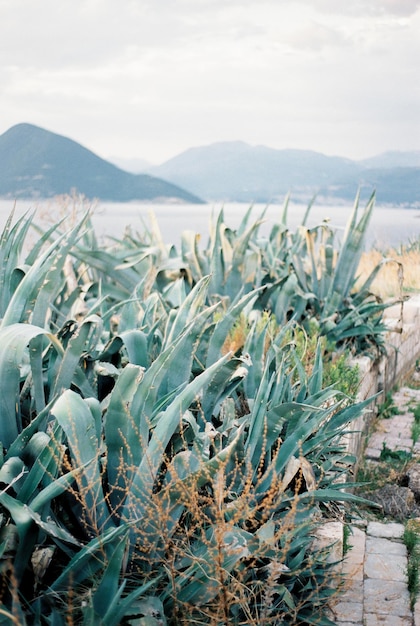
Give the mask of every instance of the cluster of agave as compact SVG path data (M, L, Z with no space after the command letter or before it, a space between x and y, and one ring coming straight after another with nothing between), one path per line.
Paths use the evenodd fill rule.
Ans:
M311 323L337 347L351 346L354 351L382 349L381 305L368 294L368 285L352 293L364 233L373 205L373 198L357 222L357 203L339 252L333 246L334 233L324 224L310 231L304 224L293 234L287 228L285 214L266 239L258 236L260 221L250 224L249 212L235 232L225 225L222 211L212 230L207 248L201 251L197 234L184 232L180 250L164 244L155 229L139 238L128 232L122 240L99 246L87 215L68 232L59 223L42 234L20 263L32 219L28 215L6 224L0 243L0 624L143 626L186 624L331 624L324 611L333 592L327 552L311 549L314 532L332 503L358 500L346 491L345 474L351 462L341 437L366 404L355 404L335 387L323 387L323 352L319 341L311 366L304 365L293 340L296 323Z

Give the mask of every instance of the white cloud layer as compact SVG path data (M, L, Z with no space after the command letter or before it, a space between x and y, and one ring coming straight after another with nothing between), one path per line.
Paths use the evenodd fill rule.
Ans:
M389 149L420 149L420 88L418 78L420 51L420 0L297 0L292 3L285 0L123 0L44 0L38 4L28 0L0 0L0 93L2 116L1 133L15 123L26 121L74 138L103 156L142 157L158 163L191 146L236 139L280 148L296 147L360 158Z

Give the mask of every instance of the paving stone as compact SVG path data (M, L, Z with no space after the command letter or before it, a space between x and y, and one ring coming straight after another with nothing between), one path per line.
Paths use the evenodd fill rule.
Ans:
M366 553L373 554L396 555L404 557L407 557L407 548L403 543L380 537L367 537L366 544Z
M413 614L414 620L414 626L420 626L420 599L417 599L417 600L414 607L414 616Z
M401 539L403 535L404 531L404 525L400 523L393 522L389 523L384 523L372 521L368 523L367 530L367 536L378 537L393 539Z
M368 614L364 615L363 625L366 626L412 626L412 621L411 617L402 617L394 615L386 615Z
M357 527L348 540L352 548L346 555L342 564L342 571L347 580L345 591L334 609L338 626L420 626L420 598L413 613L410 608L410 601L407 585L407 551L402 541L405 526L401 523L368 522L365 532ZM420 389L401 388L393 396L394 403L399 409L399 414L389 419L380 421L378 430L371 435L364 453L365 459L371 459L372 464L379 460L384 444L391 450L403 450L420 454L420 441L413 445L411 430L414 419L411 409L416 403L420 403ZM412 483L420 486L420 463L418 476L412 471Z
M366 448L365 453L366 458L374 460L379 460L381 455L382 445L381 448L376 448L370 447Z
M333 609L336 621L340 624L343 622L358 623L363 623L363 603L347 602L343 601L336 604Z
M376 449L381 451L383 447L383 445L386 441L386 433L382 433L374 432L369 439L368 448L369 449Z
M364 586L363 579L355 580L351 578L351 582L345 584L345 590L340 600L344 602L357 603L363 603L364 591Z
M411 440L411 429L413 421L414 421L412 416L402 416L397 420L393 421L389 424L384 432L386 435L386 440L392 437Z
M346 555L342 563L342 573L346 575L347 580L362 581L364 576L364 552L359 552L350 550Z
M411 423L408 428L400 429L393 429L386 435L385 442L388 448L393 449L407 448L411 449L413 445L411 430ZM390 446L394 446L393 448Z
M346 575L347 580L356 581L363 580L363 573L366 538L365 532L361 529L356 527L352 527L350 537L349 535L348 542L350 548L345 555L342 564L342 573Z
M405 583L407 579L407 560L405 557L385 554L367 554L365 559L364 572L366 577L383 581L399 581Z
M404 582L382 580L367 578L364 583L364 608L365 614L396 616L411 618L410 601L407 586Z
M335 521L325 523L316 530L315 537L312 545L314 550L320 550L329 547L329 553L327 558L327 562L334 563L341 561L343 554L343 522Z
M413 443L411 436L404 438L397 435L393 435L389 434L384 440L386 447L392 451L400 451L411 452L412 447Z

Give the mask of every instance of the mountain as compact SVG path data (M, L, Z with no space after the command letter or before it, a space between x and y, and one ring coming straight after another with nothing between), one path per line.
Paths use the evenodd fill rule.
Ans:
M372 157L359 161L359 163L368 168L383 168L414 167L420 167L420 150L418 151L388 151Z
M0 136L0 197L15 198L42 198L71 193L74 189L88 198L120 202L139 200L202 203L201 197L206 201L267 202L282 202L287 193L291 192L293 201L306 202L316 194L323 201L352 201L360 187L364 198L376 188L378 202L410 206L420 206L420 151L404 152L388 152L360 161L303 150L278 150L259 145L253 146L243 142L223 142L192 148L157 166L151 166L139 159L135 160L145 173L133 174L101 158L74 141L29 124L18 124ZM130 168L128 159L118 163Z
M243 142L223 142L204 147L192 148L173 158L159 166L151 168L150 172L182 186L188 181L188 189L209 200L259 201L263 202L278 199L290 190L300 195L311 195L314 189L327 185L336 178L352 174L358 170L358 165L348 159L337 157L329 157L312 151L296 150L278 150L262 146L251 146Z
M43 198L70 193L75 190L88 198L119 202L135 200L162 201L173 201L193 203L203 203L200 198L174 184L150 175L142 174L137 175L126 172L99 157L73 140L29 124L22 123L14 126L0 136L0 196L10 198Z
M365 198L376 189L376 199L378 203L398 205L415 206L420 206L420 167L391 167L369 168L362 171L356 176L336 181L335 185L326 190L322 190L320 195L328 194L331 197L336 197L346 199L354 198L357 189L360 188L362 197Z
M366 196L376 187L378 200L384 203L413 205L420 202L420 169L417 158L420 153L388 153L362 162L335 156L327 156L313 151L299 150L278 150L261 146L252 146L242 142L223 142L189 149L159 166L151 168L149 172L188 189L209 201L272 202L282 200L290 190L293 200L307 202L315 193L324 200L333 199L353 200L360 186Z

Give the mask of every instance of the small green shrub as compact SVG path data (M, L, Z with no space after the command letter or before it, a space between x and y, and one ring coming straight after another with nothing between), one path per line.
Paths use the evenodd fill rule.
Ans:
M351 528L349 524L344 524L343 527L343 556L345 556L352 549L352 545L351 544L350 539L352 532Z
M404 464L412 458L412 453L404 450L391 450L384 442L380 455L380 461L389 461Z
M386 393L384 401L378 406L377 413L379 419L389 419L395 415L397 415L399 410L394 401L392 391Z
M417 520L409 520L405 525L403 537L403 541L407 549L408 554L407 575L411 606L412 610L413 610L419 594L420 588L420 529Z

